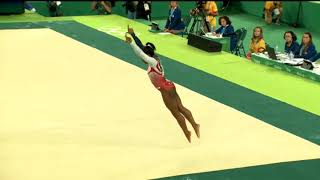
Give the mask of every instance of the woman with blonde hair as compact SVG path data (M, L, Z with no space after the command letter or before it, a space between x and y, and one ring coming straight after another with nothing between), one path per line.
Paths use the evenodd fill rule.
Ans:
M253 31L253 36L252 34L251 42L249 46L249 53L247 54L247 58L251 59L251 53L261 53L266 49L266 45L264 40L263 37L263 31L261 27L255 27Z

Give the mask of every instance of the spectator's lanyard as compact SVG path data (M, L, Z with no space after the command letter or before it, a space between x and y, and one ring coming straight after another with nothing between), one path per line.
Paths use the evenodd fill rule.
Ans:
M173 14L176 8L172 9L174 8L171 8L170 16L170 20L173 16Z
M226 26L222 28L221 33L222 35L224 33L226 28L227 28L228 25L226 25Z
M303 54L303 52L306 47L302 46L301 50L300 48L300 53L299 53L301 57Z

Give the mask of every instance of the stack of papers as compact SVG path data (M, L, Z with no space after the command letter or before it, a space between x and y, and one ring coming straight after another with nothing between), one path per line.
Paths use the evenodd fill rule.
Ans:
M222 36L218 37L214 35L210 32L211 33L206 33L205 36L210 38L215 39L222 38Z
M164 35L168 35L172 33L166 32L161 32L157 34Z
M303 64L302 63L304 59L302 58L295 58L291 60L289 59L284 60L283 63L295 65L299 64Z

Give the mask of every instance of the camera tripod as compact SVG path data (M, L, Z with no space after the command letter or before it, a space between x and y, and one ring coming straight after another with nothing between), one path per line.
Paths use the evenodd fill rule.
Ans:
M201 35L211 31L211 29L206 19L204 12L201 9L199 12L192 16L192 17L191 21L193 22L188 33L188 34L191 33L198 35ZM203 29L206 28L206 31Z

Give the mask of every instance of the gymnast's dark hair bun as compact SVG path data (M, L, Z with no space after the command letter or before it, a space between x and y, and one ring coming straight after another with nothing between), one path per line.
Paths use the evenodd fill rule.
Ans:
M144 53L145 53L150 56L153 57L155 53L154 52L156 49L154 45L152 43L148 42L147 44L146 42L146 47L145 45L143 49Z
M156 49L153 43L148 42L147 41L146 46L150 46L153 50L157 50Z

